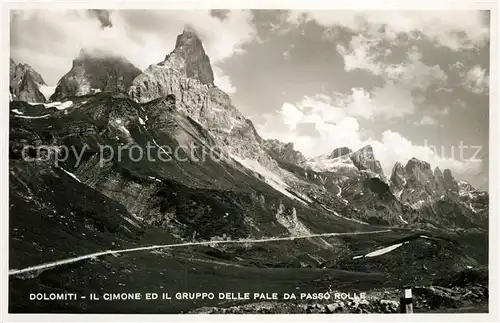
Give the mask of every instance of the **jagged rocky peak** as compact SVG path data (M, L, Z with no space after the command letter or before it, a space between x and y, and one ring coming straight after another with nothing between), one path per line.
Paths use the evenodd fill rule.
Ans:
M350 148L346 147L340 147L335 149L334 149L330 155L329 156L330 159L338 158L339 157L352 153L352 151Z
M403 189L406 184L407 180L406 178L407 176L406 171L402 163L398 162L396 162L392 170L391 178L390 179L391 183L391 187L396 190L400 190Z
M131 98L135 101L142 103L173 93L180 96L189 89L192 92L203 92L204 96L211 95L218 104L227 105L231 104L229 96L221 90L213 85L214 79L213 72L209 58L205 52L202 42L192 27L186 26L181 34L177 36L175 48L167 55L163 61L157 64L152 64L138 77L133 82L128 91ZM188 106L199 108L200 102L183 102Z
M413 185L417 183L424 186L430 186L427 184L431 183L435 186L436 179L429 163L413 157L406 163L405 170L408 176L408 179Z
M443 173L439 167L435 167L434 172L434 176L435 176L437 180L442 180L443 178Z
M436 194L440 194L444 192L445 190L444 180L444 176L443 173L439 167L436 167L434 170L434 175L436 182Z
M351 153L350 158L354 164L359 170L363 170L370 171L374 173L379 175L380 179L385 181L386 179L385 175L382 168L381 163L376 159L374 154L373 149L370 145L367 145L355 152Z
M301 152L294 149L294 145L292 142L284 143L276 139L269 139L263 141L263 146L270 155L277 160L296 165L300 166L305 164L307 160Z
M443 180L444 188L445 188L447 192L456 193L458 194L459 190L459 186L458 182L454 178L450 169L445 169L443 173Z
M34 102L41 103L46 102L46 99L40 90L40 86L45 86L46 84L42 76L29 65L20 63L18 65L11 57L10 62L10 84L9 91L13 100L17 100L29 102Z
M178 35L176 40L175 49L165 57L165 60L158 65L170 67L184 74L189 78L196 79L205 84L213 84L214 80L214 76L209 57L205 52L202 42L194 30L191 26L186 26L181 34Z
M444 197L446 193L445 186L443 182L443 175L440 169L437 166L433 171L429 163L413 157L407 163L404 170L406 171L408 184L406 185L405 190L402 194L401 199L413 204L415 206L420 207L425 204Z
M17 65L13 59L11 57L10 60L10 77L11 81L12 79L15 75L15 72Z
M133 79L141 73L141 70L135 66L122 56L98 50L81 49L77 57L73 60L71 70L60 79L54 93L50 98L52 101L56 100L60 100L66 97L79 96L103 91L118 92L126 92L132 83Z
M419 176L419 174L424 173L429 176L430 175L434 175L433 171L431 169L431 165L427 162L414 157L409 160L408 161L405 167L406 172L410 175Z
M39 85L46 85L46 83L41 75L37 72L28 64L21 64L23 63L16 64L14 60L10 57L10 77L13 78L17 76L18 77L23 76L21 75L29 74L32 78L35 83Z
M177 37L176 46L163 62L156 64L152 64L142 73L134 79L128 91L130 98L139 103L145 103L169 95L174 95L177 99L176 108L182 113L190 117L208 130L213 135L217 142L232 155L245 160L250 159L257 161L264 167L277 172L280 171L277 162L265 151L261 139L250 120L246 119L238 109L232 104L231 99L226 93L213 84L213 71L200 39L192 29L188 27Z

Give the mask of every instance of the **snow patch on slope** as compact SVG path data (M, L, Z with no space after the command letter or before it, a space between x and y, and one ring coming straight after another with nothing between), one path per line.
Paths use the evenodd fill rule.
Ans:
M346 217L341 215L337 212L331 209L326 207L327 206L323 206L324 209L332 213L336 216L345 220L351 221L356 223L368 225L368 223L363 221L351 218Z
M45 108L50 108L54 107L59 110L63 110L68 108L72 106L73 105L73 101L69 100L64 102L56 101L46 104L44 104Z
M127 221L127 222L136 227L140 228L140 225L131 219L125 216L123 216L121 217Z
M350 203L349 202L341 196L342 190L342 189L338 184L337 186L339 190L338 194L337 192L337 197L339 197L346 205Z
M348 155L341 156L333 159L330 158L326 155L322 155L308 160L307 163L308 166L315 171L319 172L323 172L327 171L330 172L334 172L338 171L342 169L347 169L358 170Z
M67 174L76 180L81 183L81 182L73 173L69 172L62 168L59 168L62 170Z
M365 256L357 256L353 257L353 259L357 259L367 257L375 257L383 255L392 251L400 247L404 244L410 243L407 241L403 243L400 243L396 244L386 247L376 250L364 255Z
M47 115L37 116L28 116L20 115L16 115L14 116L18 118L33 119L41 119L50 117L50 114L45 114Z
M156 147L168 156L170 156L170 155L163 147L158 144L154 138L152 138L153 143L157 146Z
M296 200L302 203L308 205L303 199L296 196L288 191L289 185L284 182L280 176L272 172L258 163L257 161L249 159L243 159L236 156L230 153L230 157L248 169L262 176L265 182L276 190L288 197ZM310 199L304 196L304 198L311 202Z

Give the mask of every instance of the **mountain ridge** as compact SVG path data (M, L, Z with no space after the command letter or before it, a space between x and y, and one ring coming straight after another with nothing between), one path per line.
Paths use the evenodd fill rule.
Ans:
M40 86L45 86L46 84L42 76L31 67L30 65L21 63L18 64L10 57L10 71L9 76L10 80L9 93L11 97L11 100L18 100L30 102L46 102L46 99L40 90Z
M71 68L58 82L54 92L50 98L51 101L59 101L65 98L75 96L79 96L102 91L115 91L125 93L135 77L141 73L141 70L128 61L125 57L96 50L90 50L82 48L77 57L73 59Z
M127 91L130 97L146 109L157 104L152 102L166 102L177 111L198 123L210 134L211 145L220 146L230 157L283 194L297 200L309 201L308 194L312 194L328 205L340 205L356 221L364 219L368 213L379 214L367 216L372 219L383 214L374 210L382 204L371 204L365 215L359 213L359 208L366 206L368 195L375 193L370 199L386 199L374 191L389 192L394 196L394 201L380 201L385 207L403 209L409 206L414 209L419 209L425 204L432 205L450 193L455 200L459 196L458 183L453 177L450 170L446 169L443 173L437 167L433 172L427 162L412 157L404 167L399 163L395 164L390 179L386 178L380 163L375 157L372 146L368 145L354 151L346 147L340 147L328 155L307 159L300 152L295 150L292 143L282 143L275 139L263 140L257 132L251 121L245 118L237 108L233 105L229 96L213 84L213 74L209 59L205 52L201 41L192 28L186 27L177 37L174 50L166 56L163 62L151 65L143 72L134 77ZM95 65L106 64L105 60L97 54L82 50L74 61L72 70L91 60ZM395 214L388 222L408 224L407 220L402 221ZM63 76L52 99L58 98L63 81ZM123 88L114 84L110 91L122 92ZM356 200L352 207L345 197L348 195ZM470 209L473 201L461 201ZM379 178L383 184L376 184L372 178ZM77 91L72 97L82 95ZM312 173L314 178L309 177L307 173ZM467 195L482 196L480 193ZM331 192L335 196L328 196Z

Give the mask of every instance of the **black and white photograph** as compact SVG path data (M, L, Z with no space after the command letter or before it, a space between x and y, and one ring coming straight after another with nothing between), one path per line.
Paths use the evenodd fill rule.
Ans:
M4 209L2 223L6 289L4 303L8 314L239 314L356 315L384 314L419 320L419 314L499 314L490 297L498 288L489 283L497 278L498 247L490 235L498 236L498 194L498 120L492 120L491 95L498 95L492 84L498 66L492 64L492 45L499 32L492 19L499 16L493 1L479 8L418 9L331 8L308 10L283 7L271 8L141 7L137 0L134 7L104 6L13 6L5 10L4 64L9 59L9 80L1 89L9 107L1 121L5 136L2 205Z

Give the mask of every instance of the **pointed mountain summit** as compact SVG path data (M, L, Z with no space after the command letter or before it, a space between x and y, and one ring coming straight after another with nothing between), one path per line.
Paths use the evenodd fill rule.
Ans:
M75 96L80 96L92 93L104 91L117 92L126 92L135 77L141 73L141 70L128 61L126 58L96 50L81 49L77 57L73 61L71 70L60 79L54 93L50 99L53 101L60 100L66 97Z
M47 100L40 90L40 87L45 86L46 84L41 75L37 72L29 65L20 63L17 65L11 57L10 62L10 93L13 100L42 103Z
M380 179L385 181L386 179L385 175L382 168L381 163L375 158L374 154L373 149L370 145L366 145L357 151L351 154L350 157L355 166L360 170L370 171L374 173L379 175Z
M426 204L432 203L446 197L445 181L443 173L438 166L433 171L429 162L426 162L414 157L409 160L404 168L399 163L395 165L391 179L391 187L394 193L398 195L402 201L406 202L415 207L419 208ZM405 185L401 188L401 178L403 178Z
M459 193L459 186L458 182L454 178L450 169L445 169L443 173L443 182L445 190L450 193L457 194Z
M262 140L256 131L252 123L232 104L231 99L226 93L213 84L214 77L209 58L205 52L202 42L192 28L186 27L177 38L175 47L170 54L166 55L165 60L157 64L152 64L133 80L128 92L131 99L139 103L144 103L170 95L176 98L176 109L202 125L217 139L219 145L226 148L232 155L237 156L246 160L250 159L258 162L260 166L279 171L277 161L271 157L262 144Z
M264 140L263 145L264 148L274 159L294 165L304 165L307 160L301 152L294 149L294 145L292 142L284 143L276 139L267 139L269 140Z
M329 158L333 159L336 158L352 153L352 151L350 148L346 147L340 147L335 149L334 149L330 155L329 154Z
M205 84L213 84L214 80L213 72L209 58L205 52L202 42L192 27L186 26L181 34L178 35L176 41L175 48L171 53L166 56L164 61L159 64L165 66L175 69L184 74L189 78L196 79Z
M437 166L434 170L434 174L436 181L436 190L437 194L440 194L444 192L445 191L444 176L440 168L438 167Z
M441 179L443 178L443 174L439 167L435 167L434 171L434 175L437 179Z
M392 190L397 197L400 197L401 193L405 186L407 182L407 176L406 171L404 167L401 162L396 162L393 168L390 180Z

